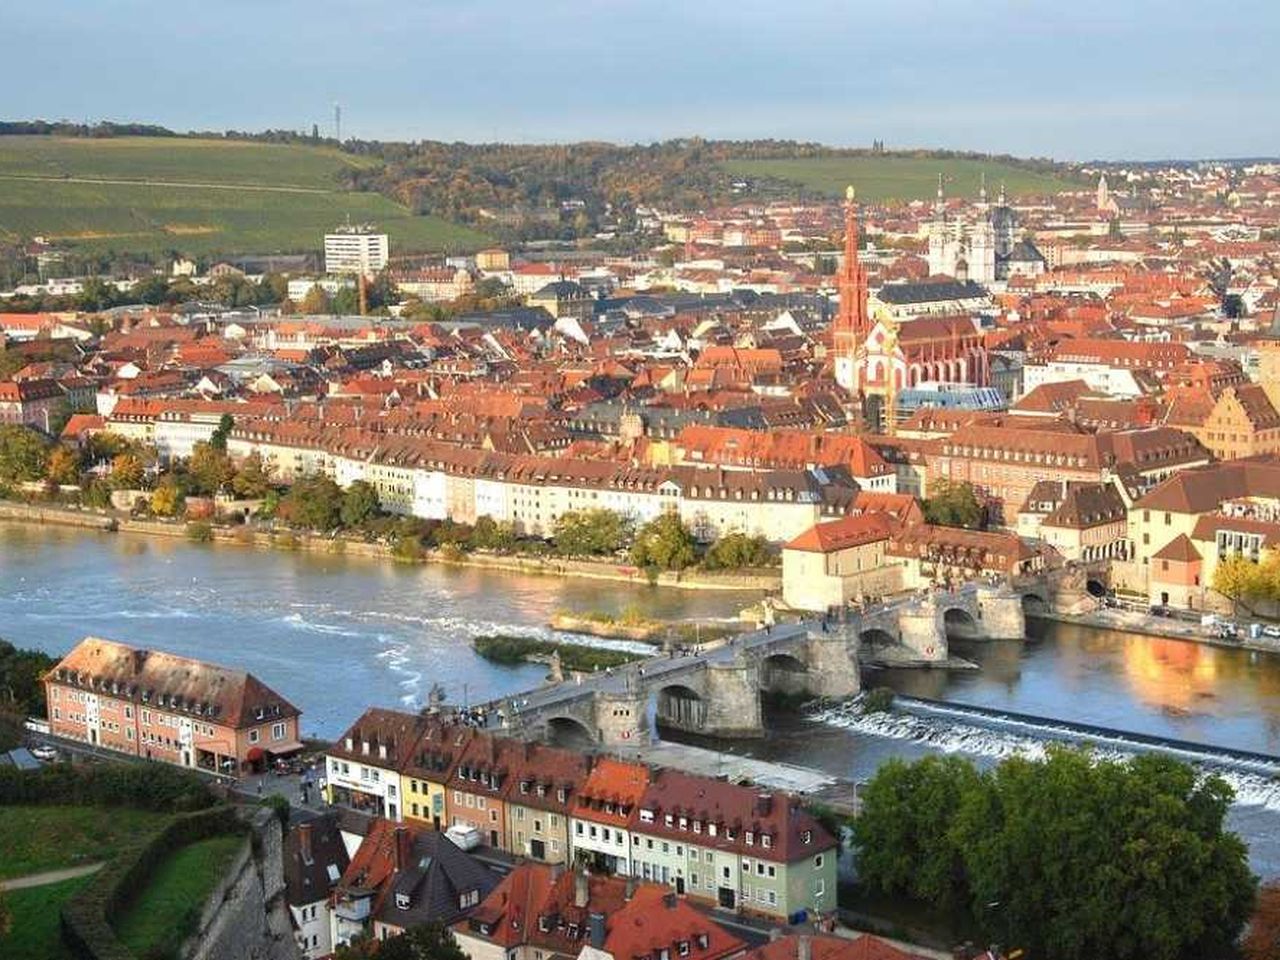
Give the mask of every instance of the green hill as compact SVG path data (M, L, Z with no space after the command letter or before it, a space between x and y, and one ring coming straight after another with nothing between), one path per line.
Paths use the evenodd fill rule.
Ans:
M339 178L345 168L363 168L376 163L323 147L183 138L79 138L0 136L0 237L45 236L80 249L162 253L171 249L194 255L304 251L320 248L322 234L343 221L373 222L390 234L393 252L474 250L488 241L482 233L436 217L416 215L382 195L344 191Z
M971 196L977 193L983 171L993 196L1002 181L1011 195L1044 194L1079 188L1079 186L1056 176L1006 162L966 157L931 158L879 155L867 156L728 160L723 166L733 174L751 180L774 180L797 184L807 190L831 196L840 196L851 183L860 197L870 201L929 199L935 195L938 173L944 174L948 196Z

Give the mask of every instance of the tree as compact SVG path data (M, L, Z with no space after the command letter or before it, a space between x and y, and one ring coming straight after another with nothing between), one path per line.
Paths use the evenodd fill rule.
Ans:
M330 310L333 314L343 316L355 315L359 313L359 296L357 290L351 287L343 287L334 294L331 301Z
M477 518L467 545L474 549L501 551L508 551L514 547L517 538L514 525L510 522L496 522L491 516L484 515Z
M329 314L331 310L330 296L320 285L313 285L299 304L299 309L301 313L314 315Z
M751 536L738 532L733 532L722 536L711 545L703 559L703 564L708 570L727 569L740 569L746 567L764 567L774 563L775 555L767 540L761 536Z
M934 485L934 494L922 503L925 518L929 523L947 526L977 529L983 525L984 511L971 484L964 482L954 483L944 480L938 480Z
M857 851L858 877L869 888L890 894L901 894L948 909L967 904L963 857L950 828L966 795L979 786L979 775L970 762L958 757L931 756L911 764L895 758L882 765L861 794L861 811L853 826L853 843Z
M60 486L69 486L78 484L80 479L80 471L79 458L75 452L64 446L59 446L54 448L49 455L46 467L46 477L50 482Z
M344 496L340 487L330 477L322 476L303 478L295 482L276 508L276 516L294 526L326 531L339 527Z
M554 524L553 537L557 552L566 556L596 556L613 554L622 549L630 532L629 524L623 516L611 510L595 508L578 511L570 511L561 515Z
M47 460L49 455L49 444L39 433L24 426L16 425L0 425L0 483L39 481L45 477Z
M130 452L124 452L116 456L112 461L110 480L112 488L116 490L124 490L137 489L142 485L145 469L141 459L137 454Z
M46 711L44 685L41 678L58 660L40 651L20 649L0 638L0 707L7 709L25 716L43 716Z
M427 924L410 928L402 934L379 941L368 938L359 938L347 946L339 947L335 954L336 960L397 960L466 960L466 956L458 946L451 933L439 924Z
M884 765L864 791L862 811L854 829L859 875L878 889L936 902L947 900L966 905L975 925L1028 954L1070 960L1172 960L1190 956L1228 956L1253 905L1256 880L1249 872L1246 845L1224 826L1233 793L1225 782L1166 756L1143 755L1120 761L1100 760L1087 752L1054 745L1042 759L1010 758L992 770L977 774L965 760L930 758L910 766L897 762Z
M180 515L183 511L185 500L185 493L179 480L171 474L167 474L157 485L150 498L150 505L152 512L158 516L172 518Z
M366 481L357 480L350 484L344 494L340 510L340 518L343 526L353 528L361 526L380 512L380 503L376 489Z
M195 492L206 495L216 495L231 483L235 470L224 449L219 449L211 443L200 442L194 446L187 468Z
M653 567L663 570L680 570L693 564L696 559L695 540L676 513L666 512L643 527L637 535L631 549L631 562L638 566Z
M271 487L270 481L265 471L260 453L254 452L246 457L232 478L231 487L236 496L246 499L259 499L266 496Z
M0 938L4 938L11 932L13 924L13 915L4 890L0 888Z
M1264 569L1261 565L1241 555L1236 554L1220 560L1215 568L1212 583L1213 589L1237 604L1242 601L1248 603L1260 599L1271 592Z
M1242 943L1242 952L1245 960L1280 960L1280 881L1272 881L1262 887L1258 895L1256 907L1250 921L1249 930Z
M214 450L225 453L227 449L227 442L234 425L234 419L230 413L224 413L220 418L219 423L210 438L209 445Z

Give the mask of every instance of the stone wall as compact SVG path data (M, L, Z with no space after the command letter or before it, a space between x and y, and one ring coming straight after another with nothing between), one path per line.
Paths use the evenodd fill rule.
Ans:
M183 960L302 960L302 954L294 940L285 895L282 854L283 834L281 823L273 811L264 808L252 811L252 834L218 886L206 901L196 932L186 941L180 954Z

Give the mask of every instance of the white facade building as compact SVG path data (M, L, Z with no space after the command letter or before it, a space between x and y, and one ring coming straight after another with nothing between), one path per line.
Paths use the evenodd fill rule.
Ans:
M326 234L324 243L326 272L332 274L357 273L368 275L379 272L386 267L389 259L389 243L387 234L371 232L366 228L341 228L334 233Z

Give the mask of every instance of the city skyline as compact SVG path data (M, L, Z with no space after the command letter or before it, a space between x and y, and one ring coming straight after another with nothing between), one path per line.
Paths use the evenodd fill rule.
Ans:
M230 2L216 21L203 21L194 5L167 7L159 40L137 34L153 5L140 1L110 8L65 0L10 13L9 118L155 122L177 129L296 129L333 134L333 103L342 103L343 135L362 139L551 142L594 140L633 143L696 135L712 139L790 138L843 146L933 147L1076 160L1250 157L1276 155L1280 123L1265 102L1280 81L1280 68L1266 47L1278 14L1258 2L1244 3L1228 19L1206 8L1179 11L1176 19L1151 2L1044 6L902 3L889 10L816 1L779 25L776 4L709 2L687 10L670 4L556 2L532 8L498 1L459 8L433 4L410 8L380 0L363 5L356 23L348 9L283 0L265 7ZM52 49L61 51L56 71L47 66Z

